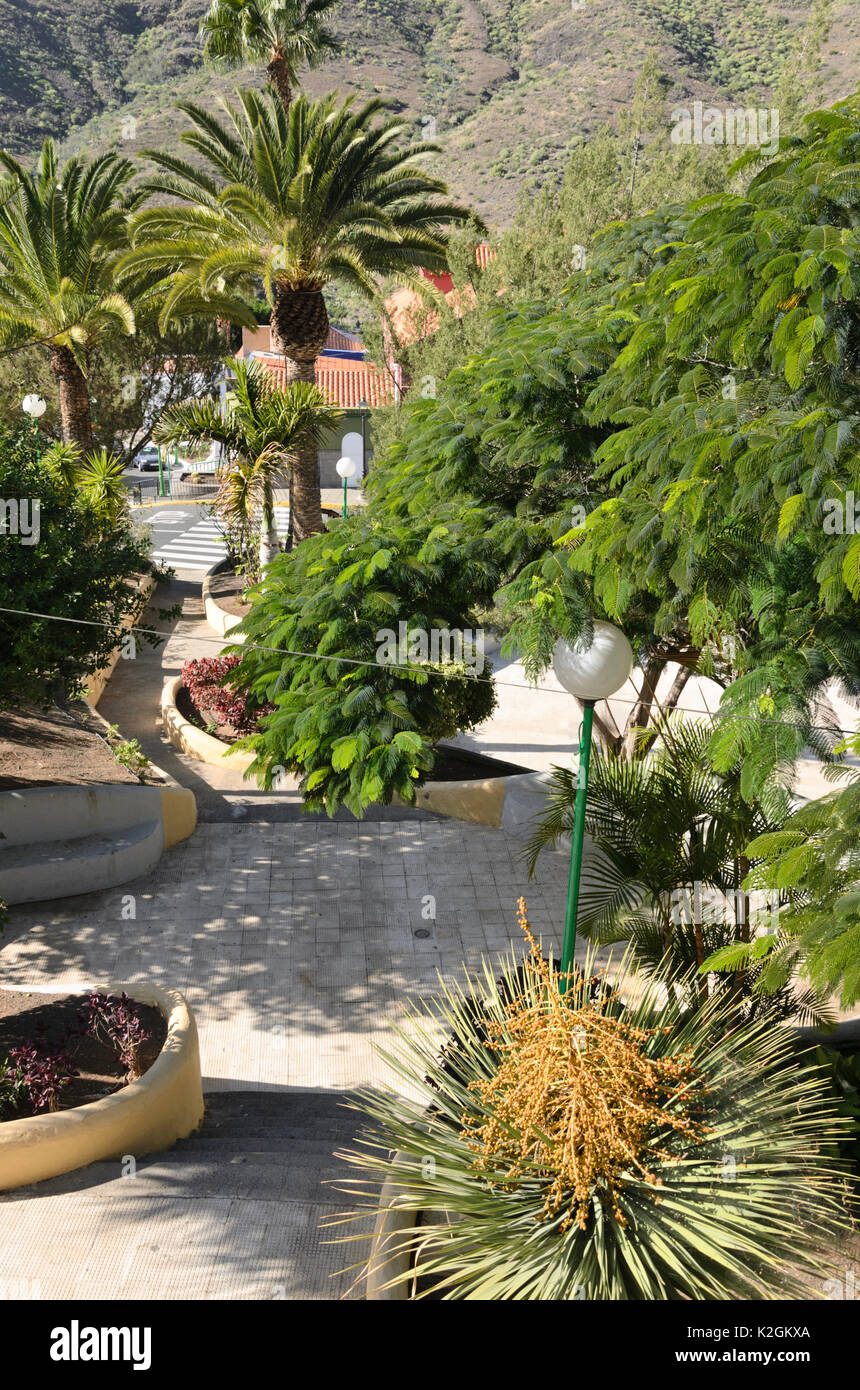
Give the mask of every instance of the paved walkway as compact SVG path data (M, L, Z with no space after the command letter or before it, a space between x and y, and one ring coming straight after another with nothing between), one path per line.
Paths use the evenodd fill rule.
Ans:
M346 1292L352 1277L331 1278L349 1260L318 1231L321 1221L347 1204L326 1182L346 1168L332 1161L332 1152L350 1139L357 1118L340 1107L345 1093L358 1085L385 1085L390 1079L374 1045L391 1041L386 1023L399 1015L405 999L435 991L437 970L455 974L487 953L498 959L517 935L514 904L526 881L516 859L522 846L498 831L433 819L406 822L203 823L192 838L166 853L153 876L68 903L16 907L0 953L0 984L79 986L108 978L172 982L184 990L198 1020L205 1091L213 1097L201 1137L141 1163L135 1178L121 1177L118 1164L103 1164L2 1197L0 1281L30 1279L42 1297L334 1298ZM547 855L536 883L525 887L533 927L557 943L563 912L566 865L562 855ZM137 917L127 919L130 894ZM236 1110L246 1095L249 1114Z

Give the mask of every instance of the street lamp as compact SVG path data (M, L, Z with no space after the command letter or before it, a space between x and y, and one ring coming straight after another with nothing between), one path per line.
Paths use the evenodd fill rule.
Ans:
M25 396L22 402L22 410L31 418L34 427L37 450L39 439L38 421L45 413L47 406L45 400L38 394L33 393Z
M595 621L593 625L593 640L589 645L583 637L570 644L561 638L555 646L553 665L556 676L564 688L583 702L583 718L579 741L579 764L574 812L570 867L561 963L560 992L566 993L573 967L577 914L581 877L586 807L594 706L597 699L605 699L623 686L632 671L633 653L629 641L619 629L607 622Z
M336 462L336 470L338 474L343 480L343 517L346 518L347 514L347 494L348 480L356 475L357 469L357 463L351 458L344 455Z

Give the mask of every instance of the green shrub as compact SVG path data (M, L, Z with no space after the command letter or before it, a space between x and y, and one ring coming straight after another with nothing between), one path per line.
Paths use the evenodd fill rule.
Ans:
M370 802L389 803L396 794L409 803L434 761L433 743L484 721L494 709L495 697L489 670L479 678L461 662L381 662L382 630L397 631L402 620L410 633L475 629L461 596L478 588L491 592L493 579L475 577L483 564L481 538L465 537L459 521L434 525L411 520L385 526L358 515L337 523L329 533L311 537L267 567L265 584L253 592L251 609L239 628L247 640L233 649L241 658L230 684L250 691L256 704L272 703L274 710L260 721L260 730L237 744L257 754L250 770L269 788L283 769L300 776L305 805L332 813L343 804L359 817Z

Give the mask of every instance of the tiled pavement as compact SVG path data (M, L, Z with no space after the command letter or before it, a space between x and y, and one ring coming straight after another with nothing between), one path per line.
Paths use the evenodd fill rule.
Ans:
M0 950L0 984L70 986L110 979L165 981L183 989L198 1019L205 1090L213 1095L203 1136L141 1163L135 1179L121 1178L118 1164L105 1164L7 1195L0 1202L0 1282L28 1279L42 1297L334 1298L346 1292L350 1278L330 1278L345 1262L343 1253L320 1237L319 1222L346 1202L325 1183L339 1172L331 1151L350 1139L355 1117L342 1107L342 1093L360 1084L386 1084L385 1067L374 1051L405 998L435 990L437 969L451 975L485 955L500 956L516 936L515 900L524 891L535 931L558 943L567 870L563 855L545 854L536 880L528 884L519 859L523 844L496 830L439 820L334 823L313 821L202 824L191 839L167 852L154 875L112 891L74 899L60 910L53 903L17 908ZM435 901L435 921L421 915L429 894Z

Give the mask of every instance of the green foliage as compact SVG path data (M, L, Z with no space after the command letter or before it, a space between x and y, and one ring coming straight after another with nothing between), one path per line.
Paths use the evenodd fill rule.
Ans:
M199 25L205 56L217 65L233 68L248 64L267 65L279 59L289 83L294 86L304 66L315 67L339 47L333 34L323 23L324 17L333 7L337 0L213 0Z
M110 522L99 505L74 487L46 457L39 461L31 430L12 435L0 432L0 498L40 505L38 543L26 545L24 535L7 534L0 544L0 606L68 619L64 622L0 612L0 704L6 706L49 699L59 683L72 696L85 685L86 677L103 664L124 635L123 620L138 609L139 595L129 580L149 567L149 542L135 535L124 521Z
M151 437L153 426L161 411L180 400L214 390L221 373L223 358L227 345L224 332L214 320L188 319L162 333L158 329L153 309L137 307L135 333L100 342L84 353L95 446L121 457L126 467ZM0 423L14 430L22 421L21 400L33 390L45 398L48 408L39 423L40 433L57 439L61 432L55 380L44 347L34 346L0 357Z
M261 732L242 742L257 755L250 771L270 787L282 768L299 775L306 808L332 813L343 804L359 817L371 802L390 802L395 793L409 803L432 765L434 741L486 720L495 704L491 681L454 662L379 664L384 631L406 621L409 632L473 628L469 613L460 600L461 590L490 592L495 578L479 538L469 537L466 522L452 515L446 525L404 521L390 528L358 514L334 525L328 533L307 539L292 553L273 561L242 625L245 643L233 650L243 659L231 680L252 692L257 703L273 702L276 711L261 722Z
M127 217L143 196L127 187L135 171L132 163L110 152L90 162L75 156L61 167L53 141L47 139L34 172L27 170L6 151L0 151L0 260L0 346L15 349L38 342L69 349L83 371L85 350L103 340L134 332L134 312L127 298L116 292L114 272L117 251L125 245Z
M786 938L783 948L773 953L769 963L769 978L775 983L783 983L798 967L824 995L840 991L842 1008L850 1008L860 997L860 778L853 771L847 787L798 809L779 830L756 838L748 847L749 855L759 861L748 879L752 886L779 893L786 904L780 912L780 927ZM860 741L856 737L849 746L860 752Z
M257 361L228 361L235 378L225 410L219 397L207 397L179 403L165 410L153 433L158 443L217 442L225 449L228 461L215 507L238 546L240 561L251 579L258 576L259 545L252 536L255 528L261 528L261 541L276 547L273 512L274 489L281 477L290 474L297 450L304 440L314 441L337 425L342 413L328 406L318 388L308 383L293 381L280 390Z
M591 765L585 823L592 845L584 866L576 931L598 943L626 941L638 966L664 976L732 967L729 984L734 1002L748 1015L765 1009L820 1022L829 1019L825 996L791 990L787 977L775 978L762 958L784 938L761 934L772 927L772 914L759 903L751 903L742 886L748 870L747 848L750 838L776 829L778 811L742 797L740 765L724 773L715 772L707 757L710 727L702 722L685 723L678 717L657 727L658 739L649 753L626 760L598 752ZM572 831L577 774L557 767L550 778L546 810L539 816L527 850L531 873L541 851ZM704 994L723 982L717 979L702 987Z
M112 724L107 731L107 736L110 748L117 762L129 770L139 781L144 782L149 760L136 739L126 740L121 738L118 726Z
M292 103L288 116L275 97L243 89L222 122L194 103L181 104L193 127L181 137L196 158L194 163L169 153L150 153L162 173L142 186L149 192L179 200L147 208L134 219L135 250L123 260L126 276L157 284L164 295L161 325L188 313L210 312L252 328L257 324L249 304L261 279L270 304L285 290L317 290L334 278L372 299L376 293L375 275L393 272L415 275L418 267L445 268L445 222L465 220L466 210L446 200L444 183L427 175L415 160L435 148L429 144L403 145L404 123L385 116L384 104L376 100L359 105L331 97L312 103L302 96Z
M827 1047L816 1047L813 1054L815 1065L829 1072L830 1084L837 1103L838 1114L846 1120L850 1126L839 1142L839 1157L852 1166L855 1177L860 1176L860 1052L842 1053Z
M685 1058L708 1088L701 1143L664 1131L651 1134L646 1160L661 1185L658 1193L631 1161L619 1193L622 1225L600 1184L593 1183L585 1229L545 1215L550 1178L541 1170L541 1133L533 1133L532 1161L517 1181L490 1183L476 1168L476 1155L464 1132L468 1121L478 1127L495 1113L475 1092L501 1060L488 1038L488 1019L500 1045L515 1046L507 1005L522 994L533 1008L545 1007L544 987L511 958L497 983L488 962L463 985L445 985L439 999L413 1004L398 1032L397 1051L385 1054L398 1081L389 1091L363 1092L357 1105L370 1122L357 1150L343 1155L360 1173L349 1187L367 1202L387 1179L397 1185L397 1211L413 1212L422 1222L386 1242L385 1257L419 1256L423 1295L446 1299L647 1300L809 1297L809 1273L822 1270L823 1248L841 1224L842 1175L832 1148L845 1132L822 1072L786 1065L792 1054L792 1036L767 1014L738 1026L725 1001L714 1001L688 1015L674 999L664 1004L653 986L627 1004L623 974L605 1010L649 1032L642 1049L648 1057ZM585 1003L586 990L580 981L565 998ZM439 1032L452 1038L440 1056ZM410 1268L391 1285L413 1279Z

